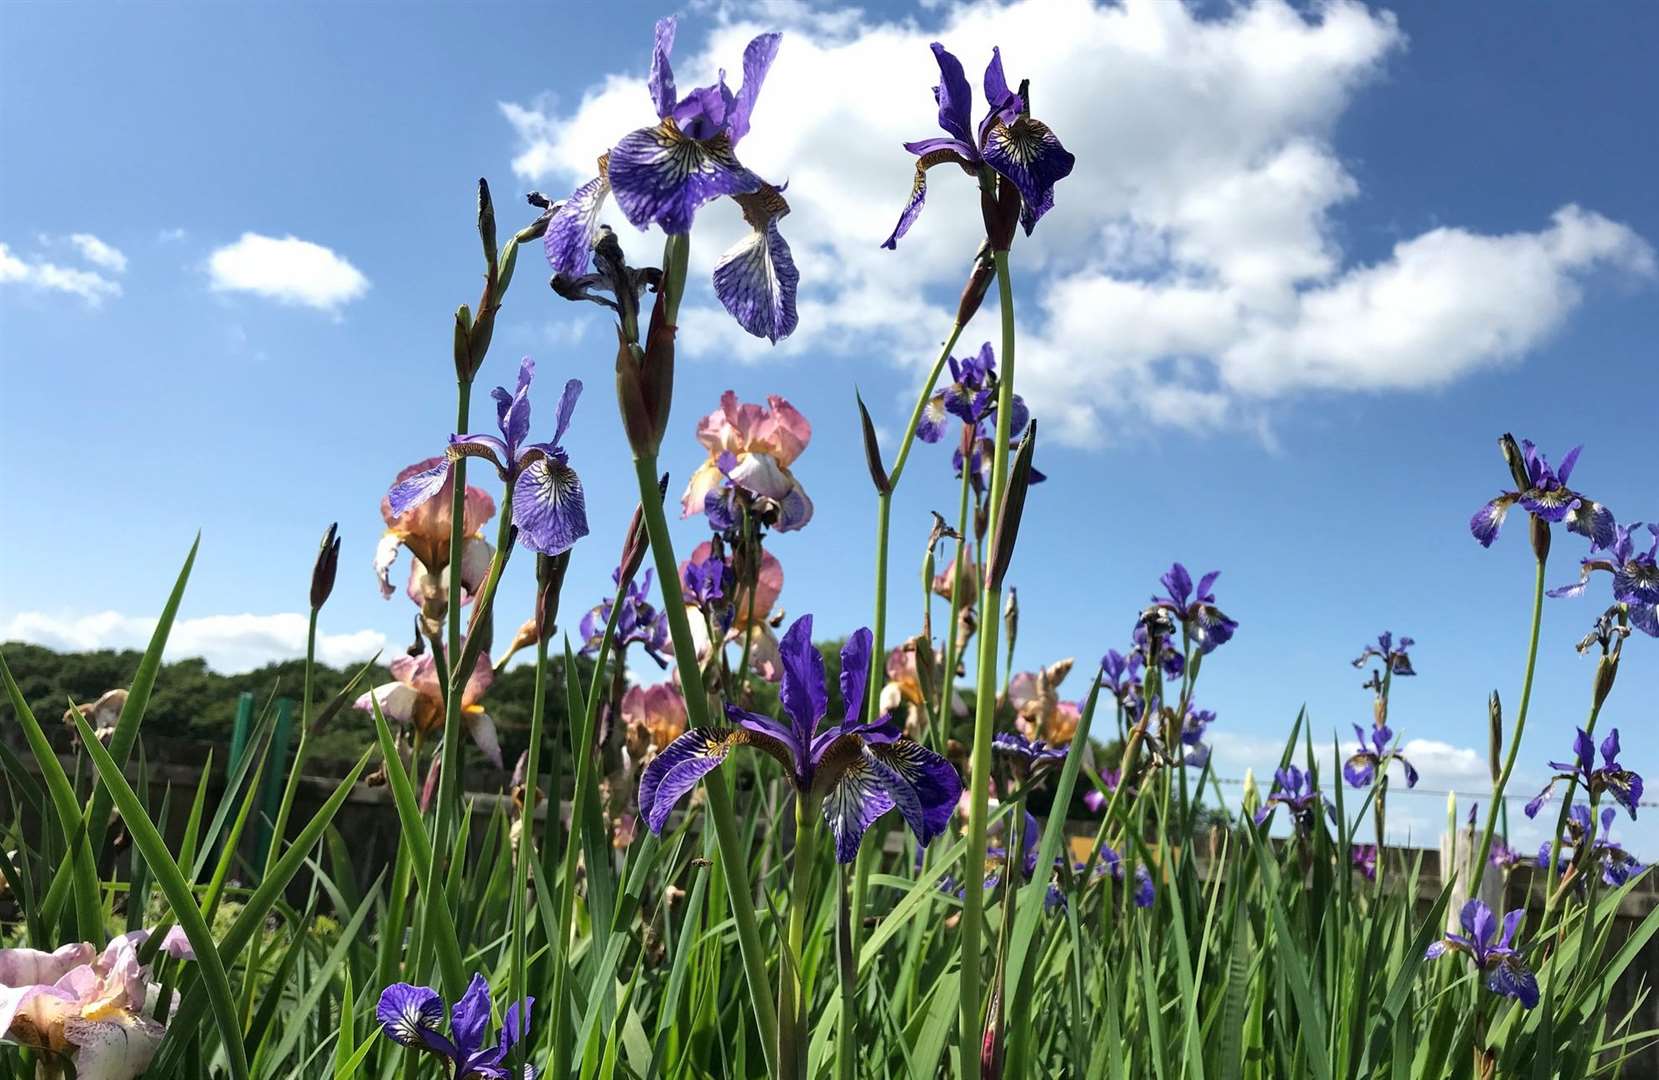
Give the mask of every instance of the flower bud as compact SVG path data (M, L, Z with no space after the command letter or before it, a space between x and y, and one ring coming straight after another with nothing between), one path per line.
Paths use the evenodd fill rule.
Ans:
M1016 589L1010 586L1003 613L1004 632L1008 640L1007 648L1008 654L1012 655L1016 643L1019 620L1019 608Z
M873 484L880 495L889 495L893 489L882 461L881 451L873 423L860 395L855 391L855 396L860 416L865 454L868 467Z
M618 401L626 434L636 457L655 456L665 433L672 399L676 327L667 322L665 293L659 292L654 306L644 348L630 341L623 327L618 325L619 348L616 365Z
M999 591L1011 561L1030 481L1037 427L1036 421L1032 420L1020 445L1003 494L1002 503L996 518L997 528L987 559L988 579L989 587ZM986 617L994 617L994 613L988 612Z
M1247 817L1253 815L1261 804L1261 794L1252 769L1247 768L1242 783L1241 809Z
M562 587L572 552L568 550L553 556L538 554L536 560L537 581L538 585L535 609L535 627L537 636L542 643L548 641L554 632Z
M649 547L649 540L642 505L637 505L626 531L624 543L618 562L620 587L632 581L642 564ZM669 478L668 473L663 473L658 482L659 499L665 497Z
M1489 698L1489 772L1495 786L1498 782L1501 774L1501 763L1503 739L1503 726L1501 702L1498 692L1494 689Z
M982 243L974 259L973 265L960 297L955 326L965 327L977 312L995 276L995 265L990 245L987 241Z
M477 226L487 265L493 273L497 264L497 245L496 224L492 199L486 178L480 178L478 182L478 201Z
M1524 492L1532 486L1532 481L1528 472L1524 456L1513 435L1506 432L1499 440L1500 450L1510 471L1517 490Z
M461 304L456 311L453 345L453 356L457 377L463 381L469 382L474 373L471 362L470 339L473 322L470 308L465 304Z
M310 591L310 606L313 611L320 610L331 594L335 581L340 549L340 539L337 534L337 523L330 525L323 538L313 567Z
M1551 541L1550 523L1536 514L1529 517L1531 542L1537 561L1541 564L1547 560L1550 551Z
M1603 655L1599 660L1594 681L1593 699L1594 707L1598 709L1602 706L1613 687L1622 650Z
M981 196L982 212L986 233L986 241L992 251L1008 251L1011 246L1019 220L1021 200L1018 190L1014 185L999 175L981 181Z

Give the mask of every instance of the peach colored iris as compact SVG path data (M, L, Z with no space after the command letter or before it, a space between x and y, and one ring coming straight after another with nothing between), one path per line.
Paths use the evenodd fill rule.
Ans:
M381 512L387 528L375 552L375 569L383 597L389 598L394 591L389 575L400 547L407 547L413 559L407 591L411 600L424 608L444 597L447 585L445 574L450 561L451 507L454 480L452 473L436 495L398 517L393 515L388 498L381 500ZM490 494L469 484L464 502L463 523L462 577L466 603L486 576L494 552L481 535L481 528L494 516L496 508ZM398 474L393 485L438 465L440 458L430 458L407 467Z
M1016 713L1016 726L1022 735L1030 740L1041 740L1050 745L1069 744L1080 718L1080 709L1075 702L1059 700L1058 687L1070 671L1074 661L1069 657L1037 672L1022 672L1013 676L1008 687L1007 700Z
M731 598L734 617L725 639L725 643L741 646L745 639L749 639L749 665L754 673L771 682L781 679L781 665L776 634L773 625L773 610L781 594L784 578L780 561L763 547L754 589L739 584ZM699 659L704 661L710 654L707 624L701 613L693 609L688 612ZM688 560L680 566L683 581L687 564L707 560L713 547L706 540L693 549Z
M721 406L702 419L697 426L697 439L708 451L708 460L694 472L682 498L682 517L703 512L707 495L719 487L726 475L738 486L783 507L781 530L801 527L811 517L811 503L789 469L810 442L812 425L786 400L776 395L768 395L767 406L739 402L733 390L722 394ZM736 460L729 473L723 474L718 461L727 452Z
M634 763L642 763L651 755L665 747L687 729L687 715L684 701L678 689L668 682L647 686L635 686L628 689L622 698L620 711L625 727L627 749Z
M435 663L430 653L417 657L399 656L388 666L395 681L377 686L356 701L355 708L365 711L371 711L371 699L378 702L382 713L393 723L410 726L425 736L442 730L445 718L442 692ZM480 702L494 681L495 673L486 653L480 655L462 693L462 718L469 733L481 751L499 769L504 765L493 721Z

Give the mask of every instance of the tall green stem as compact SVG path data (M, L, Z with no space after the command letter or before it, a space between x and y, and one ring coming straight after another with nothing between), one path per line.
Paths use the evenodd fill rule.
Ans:
M535 817L540 786L539 760L543 734L548 653L547 641L538 632L536 649L534 691L522 806L520 810L520 832L514 858L512 906L513 918L513 956L509 1002L522 1001L527 995L527 938L529 929L526 910L526 900ZM549 807L549 816L556 816L558 792L554 790Z
M962 332L963 326L959 323L953 326L950 334L933 365L927 382L917 399L888 476L889 491L878 495L875 600L872 631L873 647L867 691L868 714L874 716L878 706L885 660L885 633L887 597L889 533L891 499L905 467L925 407Z
M279 857L309 749L310 721L313 691L313 679L316 639L319 609L313 608L309 615L305 665L303 675L299 739L272 831L263 877L268 877Z
M775 1074L779 1062L775 1060L779 1021L767 987L766 964L748 880L748 858L737 828L730 792L717 776L703 785L710 818L713 822L720 863L728 883L727 893L737 931L749 992L767 1056ZM708 704L684 603L670 591L678 589L679 576L658 487L656 454L635 457L635 465L643 513L669 628L691 728L708 726Z
M802 978L806 918L813 899L812 886L815 850L815 800L808 794L797 792L795 800L795 849L793 853L791 892L787 926L787 955L781 959L778 976L779 1044L777 1058L778 1075L786 1080L801 1080L806 1074L808 1041L806 1029L807 999Z
M983 916L983 891L972 886L985 860L992 734L994 725L999 621L993 613L1000 611L1001 588L986 572L980 607L981 617L971 774L971 798L965 875L971 886L965 890L961 927L959 1066L962 1078L973 1076L978 1066L981 1036L981 936ZM994 252L1001 322L1001 354L999 358L998 398L990 496L991 518L988 535L997 536L1009 464L1010 422L1015 371L1015 335L1013 297L1007 250Z
M461 715L461 694L454 693L455 671L446 672L445 715L442 744L442 763L433 833L433 850L439 857L434 860L434 884L442 881L436 868L450 849L449 834L459 803L459 758ZM462 626L460 598L462 594L461 552L465 539L465 506L467 459L463 456L453 461L450 468L451 494L451 518L446 596L447 606L447 647L452 663L459 663ZM466 433L469 427L471 381L458 378L455 432Z
M1504 766L1494 787L1486 821L1473 866L1470 895L1478 895L1505 790L1516 762L1528 712L1538 650L1545 585L1546 549L1536 560L1535 584L1528 652L1516 722L1505 757Z

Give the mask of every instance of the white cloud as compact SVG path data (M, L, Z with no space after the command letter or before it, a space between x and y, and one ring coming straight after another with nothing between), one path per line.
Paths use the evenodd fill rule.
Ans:
M71 294L93 307L101 305L104 300L120 296L123 292L120 284L95 271L66 267L38 258L28 259L15 255L5 243L0 242L0 285L10 284Z
M128 260L124 253L94 235L87 233L74 233L68 238L85 261L103 269L119 274L126 271Z
M249 670L277 660L304 657L308 617L298 613L264 614L229 614L177 619L169 636L166 654L168 661L201 656L213 670L230 673ZM77 616L22 611L0 622L0 640L22 640L66 651L102 649L145 649L156 624L156 619L109 611ZM345 633L318 633L317 654L319 661L335 666L364 662L387 645L386 635L369 629Z
M324 246L289 235L280 239L247 232L236 242L212 251L208 265L213 290L248 292L287 304L296 304L332 312L368 291L370 281L344 257Z
M1000 43L1011 78L1031 77L1036 113L1052 125L1079 160L1042 227L1015 246L1021 298L1021 390L1061 438L1087 444L1126 424L1258 425L1268 404L1304 392L1426 389L1519 357L1548 338L1576 308L1590 275L1652 276L1653 250L1629 228L1571 204L1520 232L1486 236L1453 225L1406 239L1370 265L1344 256L1333 215L1361 189L1329 142L1336 121L1406 41L1392 14L1337 0L1303 15L1281 0L1244 2L1205 19L1180 4L1141 0L1106 7L1087 0L980 0L900 23L816 16L800 4L757 5L762 21L788 31L740 154L760 174L787 182L792 213L784 226L802 273L801 328L781 351L828 350L928 364L979 236L977 197L965 176L936 169L926 212L896 254L879 250L908 191L912 160L898 143L936 134L930 40L944 40L963 60L975 85L993 43ZM520 142L514 171L556 193L592 176L597 153L653 118L641 70L609 76L569 103L501 104ZM738 329L696 284L682 313L681 348L742 361L772 354ZM686 26L674 64L681 88L709 81L718 66L732 68L760 21L725 18L695 52L696 24ZM692 266L702 277L743 228L734 207L717 203L700 215ZM651 245L624 228L623 240L644 255Z

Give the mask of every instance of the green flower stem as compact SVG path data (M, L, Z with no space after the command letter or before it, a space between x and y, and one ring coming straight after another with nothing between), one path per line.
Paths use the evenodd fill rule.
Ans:
M959 1045L959 1074L965 1078L974 1075L978 1067L982 1029L981 1004L981 941L984 904L982 890L971 887L985 860L992 734L994 725L999 621L992 613L1000 611L1001 590L986 573L983 586L971 774L971 795L966 872L970 887L965 890L960 930L961 947ZM1015 337L1013 295L1007 251L994 252L1002 332L996 427L990 495L992 519L987 533L996 536L1008 477L1010 425L1015 368Z
M432 836L434 853L441 853L434 865L442 861L441 854L449 850L448 837L459 802L459 770L453 767L459 754L461 715L460 696L447 691L453 684L453 671L446 671L445 716L442 744L443 769L440 775L437 805ZM460 605L462 590L461 550L465 540L464 530L467 459L462 455L450 464L450 479L452 483L449 559L447 570L447 641L450 656L458 657L462 623ZM459 434L469 431L471 380L460 377L457 381L457 410L454 430ZM508 520L504 509L501 519ZM423 891L424 896L437 895Z
M962 578L968 550L969 510L971 486L969 469L965 463L961 484L957 530L959 537L955 554L943 671L940 678L940 698L935 714L938 719L939 728L935 735L935 749L944 753L948 736L958 657L958 639L961 608L964 598L962 594ZM931 688L923 688L924 694Z
M798 792L795 799L795 848L792 859L791 897L787 925L787 955L780 961L777 995L778 1000L779 1040L777 1059L778 1075L786 1080L803 1080L807 1071L806 1057L809 1044L806 1020L808 997L802 983L806 918L813 899L812 893L816 828L816 801L810 795Z
M836 1080L855 1080L858 1056L856 1043L857 967L852 944L851 910L848 893L849 883L845 865L837 865L837 957L842 1021L838 1031L838 1042L835 1065Z
M1470 896L1478 895L1506 787L1515 765L1524 731L1534 676L1540 633L1545 584L1547 551L1536 560L1535 584L1529 643L1521 696L1514 729L1508 747L1502 771L1494 787L1482 836L1473 865L1473 876L1470 886Z
M925 407L963 330L962 324L956 323L931 369L927 382L917 399L888 476L889 491L878 495L876 560L875 604L872 629L873 641L870 675L867 688L868 715L874 716L878 707L885 662L885 633L887 602L888 560L891 501L906 464ZM854 925L861 923L855 912Z
M269 876L279 857L309 748L310 722L313 691L313 674L319 609L312 608L309 616L305 665L303 675L299 739L274 824L262 879Z
M703 784L709 815L714 824L717 849L728 886L726 890L737 931L750 996L769 1063L776 1074L776 1048L779 1030L778 1017L767 988L766 963L746 871L748 860L739 836L730 793L718 776ZM683 689L689 727L709 726L708 705L684 604L668 590L678 587L678 571L658 489L658 471L655 453L634 459L643 512Z
M560 939L555 948L556 963L554 969L553 1006L561 1020L555 1027L553 1062L568 1063L571 1054L565 1042L567 1029L562 1019L566 1012L565 1000L570 972L568 957L573 934L577 860L582 848L579 839L584 826L589 789L593 787L594 755L593 743L600 697L598 686L610 653L614 632L626 599L624 584L619 581L596 657L592 682L585 700L580 731L571 731L570 752L576 762L573 790L571 827L566 839L559 889L558 923ZM557 803L550 807L550 819L557 821ZM566 678L580 677L567 668ZM567 640L565 657L570 655Z
M1544 916L1544 925L1548 924L1550 917L1558 906L1563 890L1558 887L1552 887L1555 877L1555 869L1558 865L1563 836L1577 787L1577 777L1575 773L1567 782L1551 844L1550 858L1544 873L1546 906ZM1598 700L1593 703L1588 715L1585 731L1587 736L1593 735L1598 720L1602 702ZM1588 840L1584 850L1589 850ZM1592 827L1596 823L1592 817Z
M526 997L527 977L527 939L529 930L526 908L526 900L535 817L540 787L539 759L543 735L548 654L547 642L537 633L534 691L526 766L524 800L520 815L520 833L514 856L514 869L512 882L513 950L509 1002L521 1001ZM557 790L549 804L549 816L557 816ZM521 1057L525 1055L526 1047L519 1052Z

